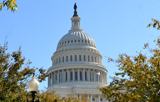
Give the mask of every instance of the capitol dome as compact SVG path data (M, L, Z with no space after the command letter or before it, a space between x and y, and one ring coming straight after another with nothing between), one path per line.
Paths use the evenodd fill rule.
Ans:
M48 89L47 91L55 90L58 95L63 98L64 97L68 97L72 95L76 97L81 98L81 95L84 95L86 97L91 98L89 99L95 98L96 102L97 102L101 101L99 100L104 98L101 92L96 88L99 87L105 87L107 84L107 80L106 76L108 71L105 66L103 66L101 61L102 57L99 51L97 50L96 45L93 39L81 29L80 24L80 20L82 19L78 16L77 11L76 12L77 7L75 3L74 9L75 9L73 17L71 18L72 24L71 30L69 30L67 34L62 37L58 43L56 51L54 52L52 57L51 58L52 62L52 66L48 69L48 73L51 75L48 77Z
M70 31L70 32L62 37L58 44L57 49L57 50L62 49L68 47L68 48L71 47L77 46L82 47L83 46L92 48L92 46L94 50L96 47L94 40L88 35L85 33L83 32L85 31Z

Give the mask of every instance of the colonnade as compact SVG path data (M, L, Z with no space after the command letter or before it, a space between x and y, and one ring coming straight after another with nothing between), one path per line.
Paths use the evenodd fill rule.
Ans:
M85 55L75 54L71 54L65 55L67 54L63 55L57 56L53 58L53 65L66 62L77 61L81 61L94 62L100 64L101 64L101 60L100 56L94 54L92 55L83 54Z
M105 99L101 96L103 95L97 94L99 95L93 94L88 94L86 95L82 94L73 95L79 99L85 98L83 96L87 97L86 96L88 97L86 98L90 100L90 102L96 102L94 101L99 102L105 101L102 99ZM99 96L97 97L94 96Z
M55 71L49 74L51 75L48 78L48 86L59 83L68 82L82 81L93 82L99 82L103 84L106 84L107 83L106 78L107 73L101 70L86 68L71 68L67 69L64 69ZM100 75L96 74L99 72L100 72Z

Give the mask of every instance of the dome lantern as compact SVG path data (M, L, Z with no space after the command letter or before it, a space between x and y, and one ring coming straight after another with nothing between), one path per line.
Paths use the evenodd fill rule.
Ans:
M81 29L80 24L80 20L82 19L78 16L77 11L77 6L75 2L74 7L74 14L72 18L71 19L72 23L72 27L71 30L80 30Z

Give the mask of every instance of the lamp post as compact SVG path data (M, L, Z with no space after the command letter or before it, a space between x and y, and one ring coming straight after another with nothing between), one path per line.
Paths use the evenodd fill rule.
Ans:
M39 83L36 79L35 74L34 72L33 75L32 80L28 83L28 87L30 91L32 94L32 102L35 102L35 95L37 92L39 87ZM39 102L39 98L38 101ZM27 99L27 101L28 101L28 100Z

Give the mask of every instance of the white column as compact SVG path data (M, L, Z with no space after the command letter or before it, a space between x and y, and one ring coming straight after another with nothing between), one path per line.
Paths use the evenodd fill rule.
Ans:
M68 55L68 62L70 62L70 55Z
M92 93L90 96L90 101L92 102Z
M67 69L67 82L69 82L69 69Z
M107 84L107 74L105 72L105 84Z
M60 76L59 77L59 83L63 82L62 81L62 76L61 78L62 72L59 72Z
M80 102L81 102L81 94L79 94L79 96Z
M57 81L58 84L59 82L59 71L58 69Z
M88 75L87 73L88 77L87 76L88 80L89 82L90 80L90 69L88 69Z
M93 81L93 76L92 75L93 71L94 70L90 71L91 77L90 75L91 79L90 77L91 81Z
M89 101L89 95L87 93L87 98Z
M100 102L100 95L98 95L98 102Z
M78 67L78 81L80 81L80 72Z
M54 70L54 83L58 83L56 81L56 72Z
M85 69L83 68L82 76L83 80L84 82L85 80Z
M48 76L48 88L49 86L49 77L51 76Z
M66 55L64 55L64 62L66 62Z
M94 79L94 82L96 82L96 73L94 69L93 73L94 71L94 77L93 75Z
M79 53L77 56L77 61L79 61Z
M86 53L85 58L88 63L88 55Z
M50 76L48 76L48 86L50 86Z
M103 80L103 72L101 70L100 80L101 78L101 84Z
M53 77L54 73L52 71L51 76L50 82L52 86L53 84L54 80L53 82L54 75Z
M73 74L72 78L73 76L73 82L75 80L75 76L74 67L72 70L72 76Z
M101 76L97 75L98 77L98 82L100 82L99 77ZM97 74L99 72L98 70ZM101 73L100 72L100 74L101 74Z
M65 74L64 73L64 68L62 71L62 82L64 82L64 78Z

